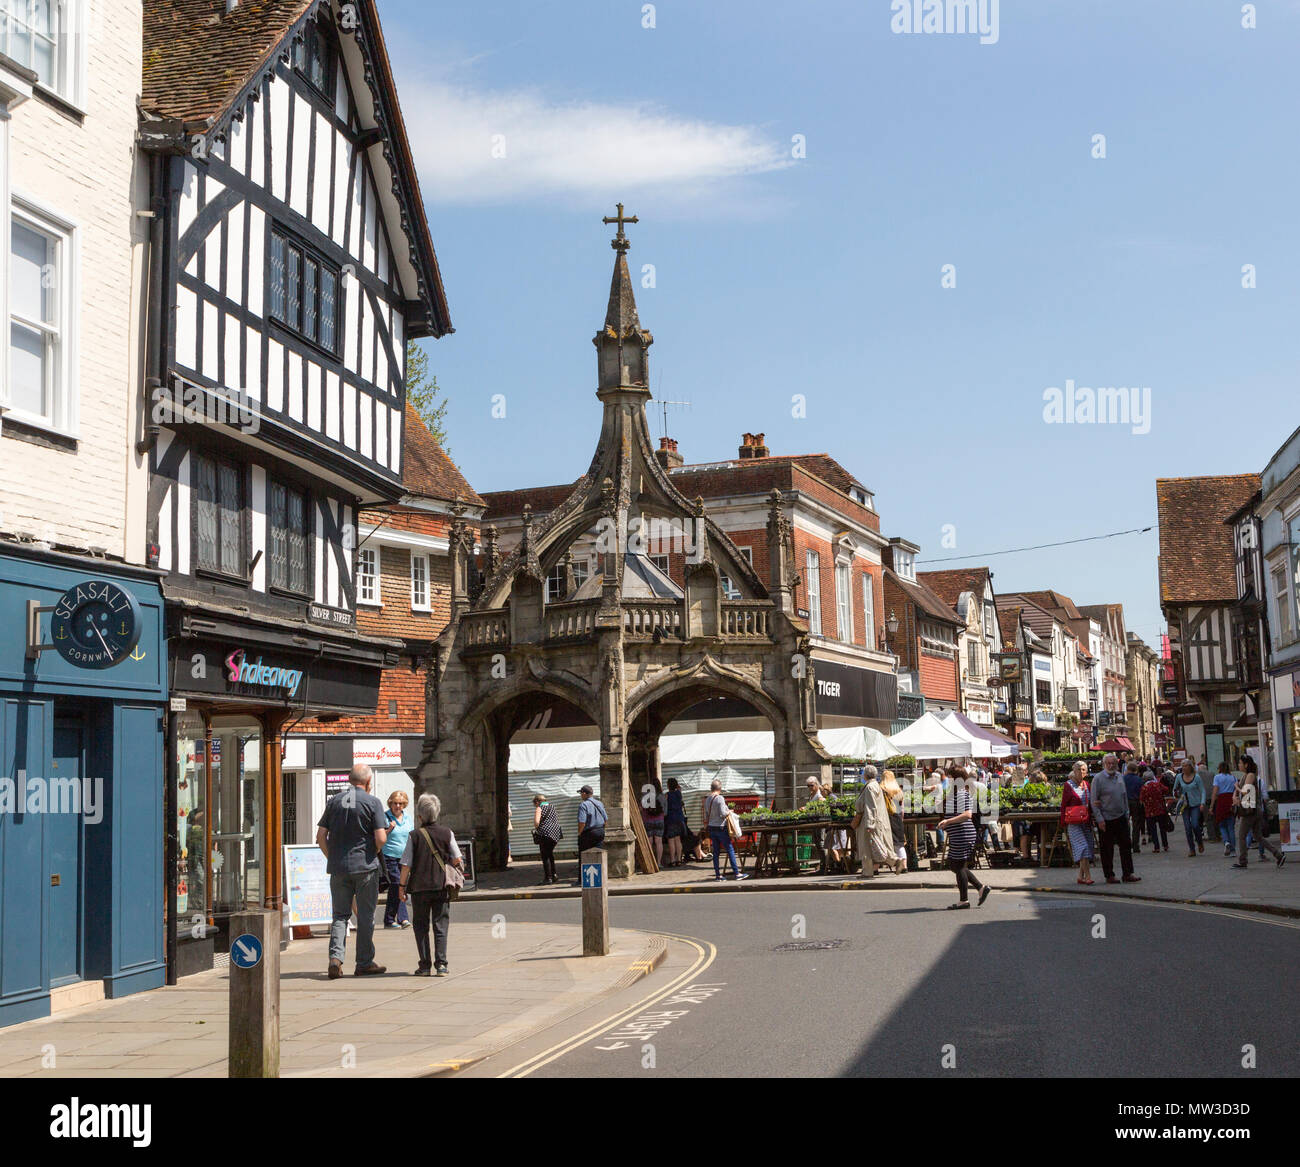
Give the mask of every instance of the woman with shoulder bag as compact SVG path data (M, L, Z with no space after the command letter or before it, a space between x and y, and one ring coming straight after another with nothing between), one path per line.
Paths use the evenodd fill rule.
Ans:
M1078 883L1088 885L1096 883L1090 874L1090 861L1096 856L1091 826L1090 795L1086 763L1079 761L1074 764L1069 778L1063 788L1060 817L1061 825L1065 827L1073 855L1079 867Z
M553 806L541 794L534 796L534 826L532 834L533 840L539 847L543 869L543 878L541 882L544 885L558 882L554 854L557 844L563 837L563 832Z
M1261 848L1266 848L1273 854L1275 862L1279 867L1284 864L1286 856L1277 846L1264 837L1257 776L1249 770L1239 782L1233 797L1235 815L1236 849L1239 858L1232 866L1241 870L1248 866L1248 851L1246 840L1249 833L1253 833Z
M413 929L419 960L415 976L448 976L447 945L450 915L449 906L463 884L461 853L451 830L437 825L442 805L436 795L423 794L417 802L415 828L408 837L400 872L400 896L403 902L410 896L412 907ZM434 951L431 959L429 935L431 921L434 934Z
M711 785L711 792L705 804L705 817L712 845L712 854L716 881L723 881L720 865L723 848L729 857L734 879L738 881L749 877L740 872L728 820L731 813L721 792L721 781L715 778Z

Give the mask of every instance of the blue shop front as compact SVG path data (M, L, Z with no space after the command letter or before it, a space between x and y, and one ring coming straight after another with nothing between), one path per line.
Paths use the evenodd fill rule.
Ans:
M60 999L82 999L86 982L101 982L104 996L118 997L164 984L163 775L167 702L163 604L155 573L91 559L8 545L0 553L0 1026L45 1016Z

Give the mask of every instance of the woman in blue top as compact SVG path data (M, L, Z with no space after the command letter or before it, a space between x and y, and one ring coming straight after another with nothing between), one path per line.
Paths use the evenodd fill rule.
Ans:
M399 892L401 862L412 827L411 816L406 812L409 800L405 793L399 790L390 794L386 816L388 838L381 851L381 857L388 883L388 896L385 909L384 928L408 928L410 924L407 907L401 900Z
M1181 812L1189 849L1189 858L1204 852L1203 833L1203 806L1206 799L1206 791L1193 763L1189 760L1183 763L1181 775L1175 783L1174 791L1177 798L1175 813Z

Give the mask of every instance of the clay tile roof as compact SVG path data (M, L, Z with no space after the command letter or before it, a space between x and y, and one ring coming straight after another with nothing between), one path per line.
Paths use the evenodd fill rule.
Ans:
M1037 635L1050 643L1055 619L1052 613L1035 602L1025 593L1010 593L1007 598L1010 607L1021 607L1021 615L1024 623ZM998 603L999 611L1003 610L1003 600L999 598Z
M1261 476L1255 472L1249 474L1156 480L1159 527L1159 569L1161 604L1216 603L1237 600L1233 529L1223 522L1260 488Z
M414 407L408 404L406 410L403 450L403 481L406 492L411 495L453 502L459 500L470 506L484 506L484 499L476 493L424 424Z
M1068 596L1053 590L1049 590L1025 591L1017 593L1051 613L1060 615L1066 620L1080 620L1081 611Z
M311 8L314 0L244 0L227 15L225 0L144 0L143 23L144 45L142 106L149 111L188 122L218 118L266 61L289 29Z
M577 481L571 483L504 491L486 492L482 497L487 507L483 519L485 523L521 516L525 505L532 505L534 517L538 518L551 512L568 498L577 486Z
M949 606L955 608L962 593L971 592L982 600L988 571L987 567L975 567L973 568L917 572L917 578L926 585Z
M964 623L954 610L923 582L910 580L900 576L890 568L885 568L886 575L907 593L918 610L928 616L959 627Z

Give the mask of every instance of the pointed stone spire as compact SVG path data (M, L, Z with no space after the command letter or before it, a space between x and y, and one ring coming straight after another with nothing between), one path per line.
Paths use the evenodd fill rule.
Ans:
M641 329L625 253L617 255L613 273L605 323L605 330L620 338Z
M616 217L604 217L604 223L618 223L618 232L611 244L617 254L612 277L604 328L592 339L598 350L598 394L613 390L633 390L648 394L648 348L653 342L653 336L640 325L626 254L630 244L623 230L624 224L637 222L637 216L625 216L620 202Z

